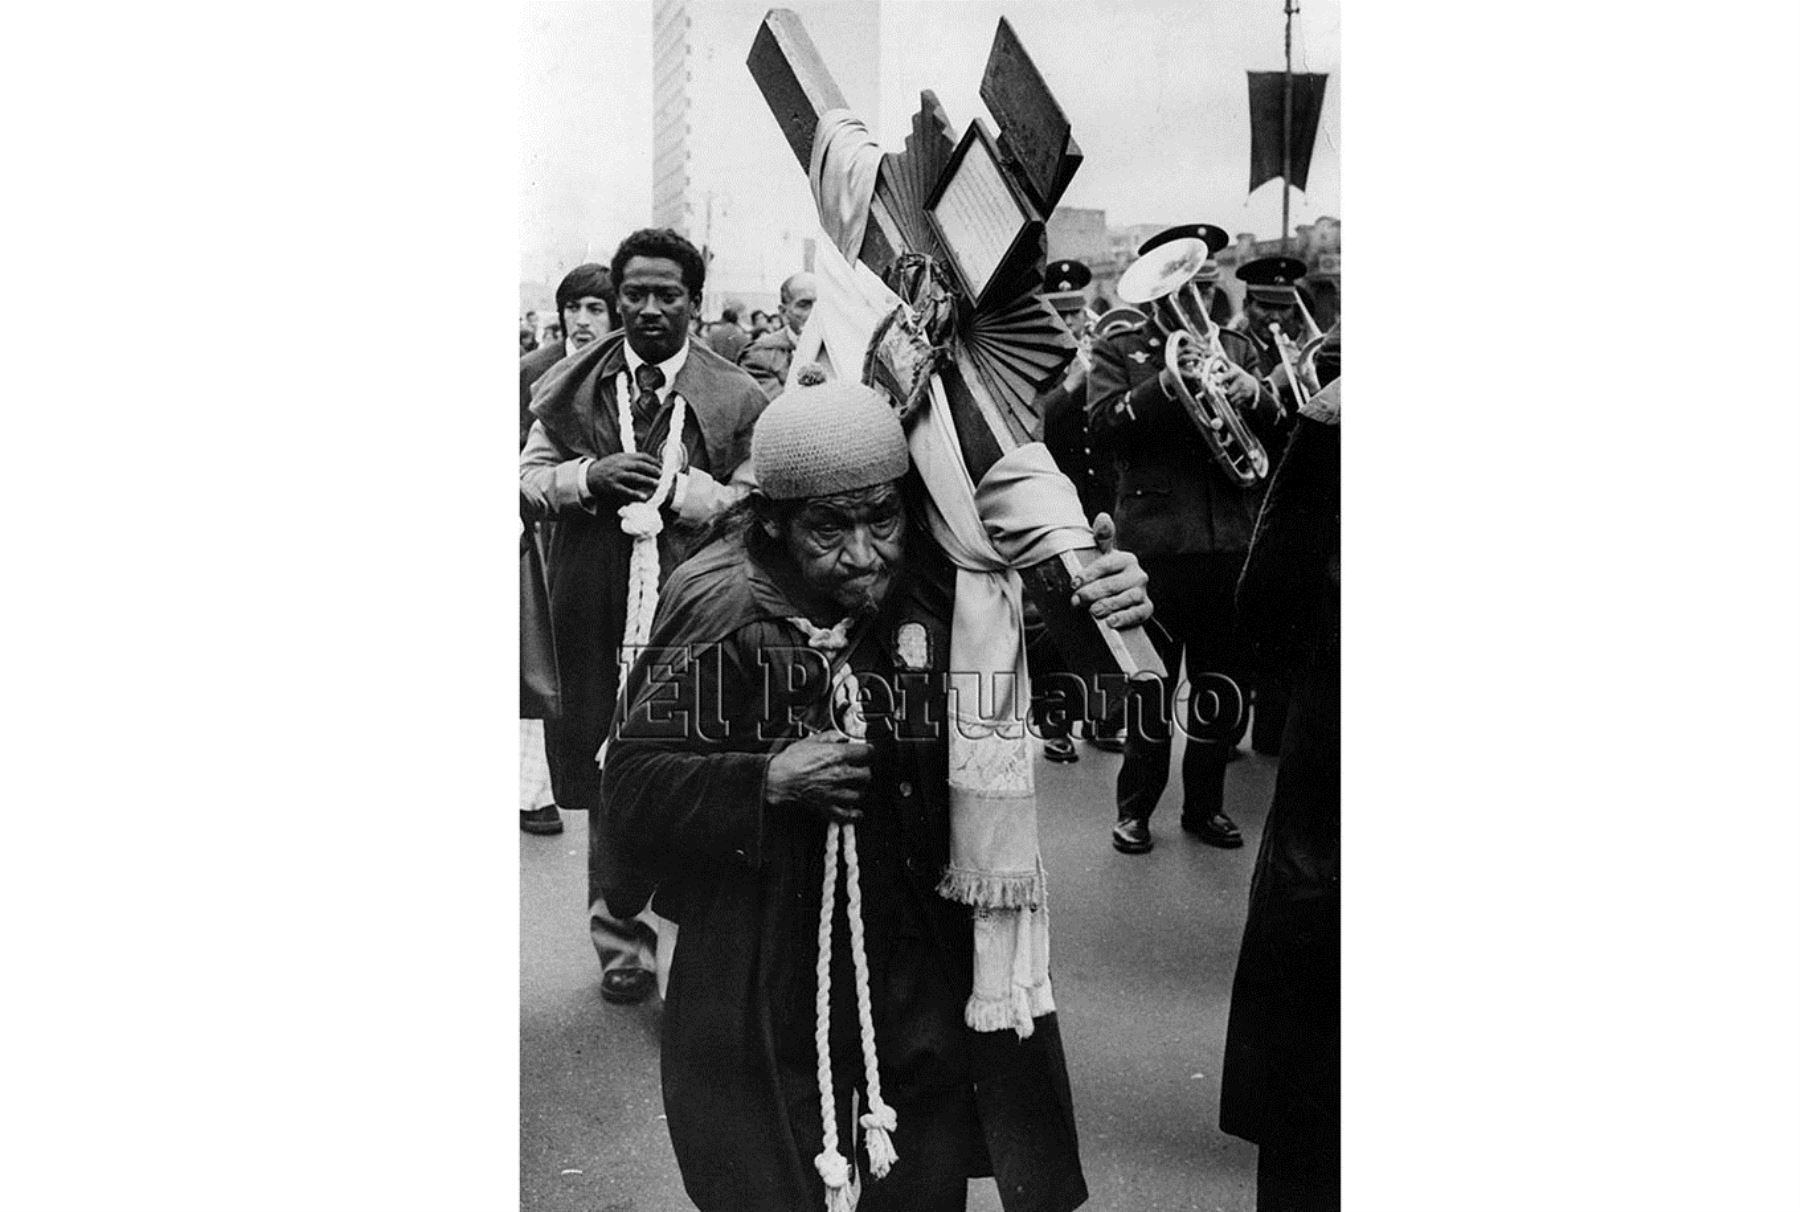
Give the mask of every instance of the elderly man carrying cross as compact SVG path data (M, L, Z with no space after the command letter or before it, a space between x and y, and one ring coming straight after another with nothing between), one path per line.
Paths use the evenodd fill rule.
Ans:
M758 488L720 537L671 574L652 637L627 686L627 713L609 751L602 821L608 845L659 880L654 906L680 925L662 1032L663 1091L670 1132L688 1194L701 1209L747 1212L817 1208L861 1167L857 1125L867 1132L870 1176L861 1182L862 1209L962 1210L969 1177L993 1173L1008 1212L1072 1210L1086 1200L1057 1019L1043 984L1044 1013L1014 1030L980 1030L970 1021L977 911L941 895L940 877L951 860L950 626L959 583L925 516L929 508L899 421L880 392L853 382L792 388L766 410L755 429L752 457ZM1076 603L1110 628L1140 625L1151 613L1135 556L1107 550L1079 578ZM820 926L821 906L836 903L837 847L843 825L849 925ZM1112 525L1102 517L1094 528L1107 547Z

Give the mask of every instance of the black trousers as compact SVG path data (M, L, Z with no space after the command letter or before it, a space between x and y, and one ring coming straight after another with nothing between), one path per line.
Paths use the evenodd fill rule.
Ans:
M1172 747L1174 704L1185 657L1189 692L1186 712L1179 724L1187 740L1182 772L1184 817L1204 819L1222 808L1225 768L1229 753L1243 737L1247 721L1249 655L1236 629L1233 598L1245 553L1139 557L1149 578L1148 591L1157 611L1148 629L1169 676L1160 683L1142 683L1128 702L1125 751L1117 785L1118 818L1148 820L1167 785Z

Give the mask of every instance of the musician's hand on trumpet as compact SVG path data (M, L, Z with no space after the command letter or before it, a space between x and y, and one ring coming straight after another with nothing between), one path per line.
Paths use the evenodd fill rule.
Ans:
M1203 392L1209 383L1218 384L1218 369L1196 341L1188 340L1179 343L1174 360L1174 368L1186 383L1190 392L1196 393ZM1176 395L1174 382L1164 382L1165 393L1173 399Z
M1182 377L1196 388L1204 383L1205 359L1197 342L1187 340L1180 348L1176 356L1176 365Z
M1198 391L1209 385L1213 388L1224 393L1233 406L1243 409L1255 402L1259 388L1255 378L1222 356L1208 356L1195 341L1182 342L1176 356L1177 368L1192 390Z

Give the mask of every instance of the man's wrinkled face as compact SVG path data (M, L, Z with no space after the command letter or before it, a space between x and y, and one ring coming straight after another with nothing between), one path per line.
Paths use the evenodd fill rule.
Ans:
M582 348L603 336L611 330L611 318L605 301L597 296L590 295L581 297L562 309L560 315L569 339L576 349Z
M697 300L688 290L683 280L681 265L670 258L634 256L624 264L618 292L620 318L628 340L639 356L652 363L661 362L677 353L687 339L691 317Z
M780 539L808 586L852 615L875 611L891 590L904 559L905 511L898 485L892 482L865 489L810 499L784 524L764 523L769 534Z
M794 282L784 294L781 308L783 319L791 331L797 335L803 328L812 311L817 295L817 284L808 276Z

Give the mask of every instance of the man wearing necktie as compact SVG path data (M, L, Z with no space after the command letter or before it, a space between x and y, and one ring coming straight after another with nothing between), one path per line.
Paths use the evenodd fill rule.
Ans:
M551 616L562 695L562 716L545 729L556 804L589 812L590 925L603 970L601 995L611 1002L639 1002L654 988L655 934L649 923L613 916L597 892L608 858L595 841L601 782L598 755L609 734L619 681L618 661L628 622L634 547L652 540L662 577L680 561L705 524L748 491L731 479L747 461L751 429L767 400L749 376L688 336L704 284L705 260L693 244L669 229L644 229L627 236L610 264L622 330L593 342L550 370L535 388L530 409L535 418L520 458L520 495L525 509L556 521L547 558Z

